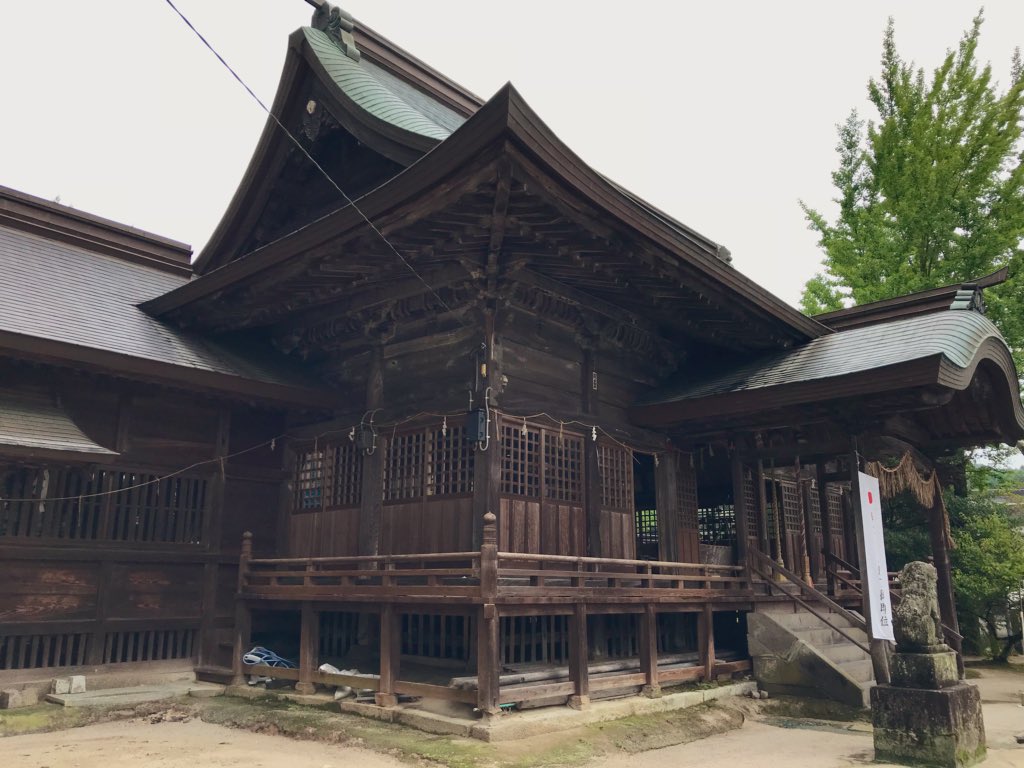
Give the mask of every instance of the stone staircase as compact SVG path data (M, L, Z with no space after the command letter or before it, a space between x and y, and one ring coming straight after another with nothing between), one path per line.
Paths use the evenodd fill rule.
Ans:
M827 623L810 612L790 603L770 605L761 603L747 618L748 648L753 661L754 675L763 689L771 693L828 698L855 706L869 707L869 690L874 685L872 661L869 655L832 627L839 627L848 635L866 646L868 642L863 630L853 627L848 619L823 607L818 610L829 619Z

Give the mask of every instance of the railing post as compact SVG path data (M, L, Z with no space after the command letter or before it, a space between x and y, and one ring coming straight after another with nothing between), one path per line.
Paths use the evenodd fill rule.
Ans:
M645 684L642 690L642 694L651 698L659 697L661 693L658 674L657 647L657 615L654 610L653 604L647 603L644 607L644 612L638 616L640 624L640 667L645 676Z
M498 587L497 536L497 517L491 512L487 512L483 517L480 572L481 608L478 615L477 650L478 708L485 716L500 713L500 662L498 653L500 621L495 601Z
M319 625L320 615L307 600L301 603L299 678L295 688L299 694L311 694L315 693L314 673L318 666L320 629Z
M574 686L574 693L569 699L569 706L575 709L583 709L588 707L590 702L589 691L589 671L588 662L589 650L587 632L587 612L585 603L577 603L574 607L574 612L569 618L569 667L570 679Z
M246 589L249 573L249 562L252 558L252 544L253 534L247 530L242 536L237 585L232 667L232 683L236 685L244 684L245 678L242 657L249 648L251 637L251 613L243 595Z
M400 633L400 623L392 603L386 603L381 607L380 616L380 664L379 689L375 696L375 703L379 706L386 707L397 706L398 698L394 690L394 684L399 678L401 642Z

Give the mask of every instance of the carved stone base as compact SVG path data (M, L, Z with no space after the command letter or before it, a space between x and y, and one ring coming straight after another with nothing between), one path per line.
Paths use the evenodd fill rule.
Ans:
M316 686L314 683L306 682L296 682L295 689L297 693L305 695L311 695L316 693Z
M891 682L894 687L933 689L952 687L959 683L959 673L955 651L947 650L939 653L897 653L893 655L891 665Z
M662 695L662 688L658 685L644 685L641 690L641 695L648 698L660 698Z
M934 766L938 768L961 768L974 765L984 759L986 753L980 694L975 686L959 682L954 686L935 690L877 685L871 689L871 703L874 734L875 760L911 765Z
M378 693L375 694L375 705L382 707L394 707L398 705L398 697L396 694Z

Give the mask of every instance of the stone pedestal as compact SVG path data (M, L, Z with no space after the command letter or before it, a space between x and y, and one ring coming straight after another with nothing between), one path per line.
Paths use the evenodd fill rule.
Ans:
M871 703L874 734L875 760L904 764L956 768L974 765L984 759L986 753L980 694L975 686L958 682L950 686L934 689L888 686L876 686L871 689Z

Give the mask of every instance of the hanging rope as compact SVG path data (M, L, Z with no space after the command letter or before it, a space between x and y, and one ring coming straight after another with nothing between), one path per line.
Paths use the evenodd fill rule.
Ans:
M941 484L935 469L926 477L919 472L908 452L904 454L899 463L894 467L887 467L877 461L865 462L865 472L878 479L880 492L883 498L892 498L904 492L910 492L924 508L933 509L937 506L942 515L943 528L947 547L952 549L956 546L951 533L949 517L943 498Z

